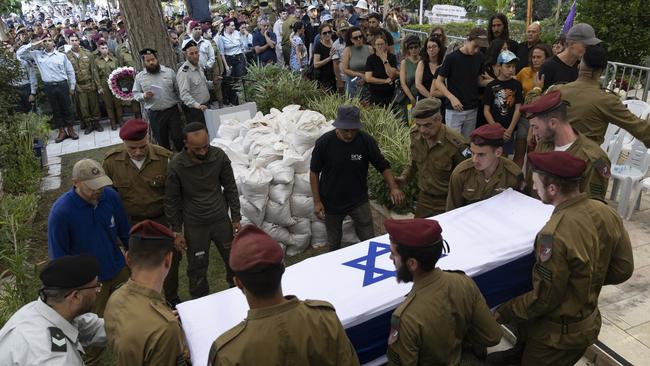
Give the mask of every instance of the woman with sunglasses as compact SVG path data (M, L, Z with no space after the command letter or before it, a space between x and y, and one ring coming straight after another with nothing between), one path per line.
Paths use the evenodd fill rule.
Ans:
M402 50L403 58L400 65L400 88L406 98L402 100L395 100L402 104L402 113L405 121L408 121L408 114L406 106L408 103L415 107L418 93L415 84L415 78L417 66L420 61L420 52L421 44L418 36L411 35L405 39Z
M319 87L329 92L336 93L336 78L334 71L332 57L335 51L332 40L333 28L328 23L321 25L319 30L320 38L314 48L313 59L314 69L319 71L318 72L317 80Z
M368 84L369 97L368 100L372 103L377 105L386 107L392 102L395 91L395 87L394 80L398 77L397 63L397 59L395 55L389 52L386 39L383 33L378 33L373 40L374 54L369 55L366 62L365 80Z
M374 52L370 46L365 44L365 38L363 33L359 27L352 27L347 31L346 44L341 61L341 68L346 76L346 94L351 98L359 95L361 86L365 83L365 71L367 58Z

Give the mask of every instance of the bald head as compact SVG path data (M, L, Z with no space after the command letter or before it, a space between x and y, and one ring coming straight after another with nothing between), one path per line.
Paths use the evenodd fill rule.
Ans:
M527 42L529 46L531 46L539 42L540 41L541 31L541 25L538 23L532 23L528 26L527 31Z

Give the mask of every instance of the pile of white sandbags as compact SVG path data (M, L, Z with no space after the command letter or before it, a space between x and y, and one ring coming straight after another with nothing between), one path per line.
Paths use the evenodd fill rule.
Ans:
M309 178L309 169L314 142L323 134L333 129L331 122L318 112L300 109L299 105L288 105L281 111L273 108L267 116L259 112L252 119L242 122L235 120L226 120L219 126L218 135L210 144L224 150L231 160L240 195L242 224L251 223L261 228L284 246L287 255L295 255L305 250L310 244L314 247L324 246L327 242L325 224L315 216ZM356 236L351 222L345 222L343 243L355 243L359 241Z

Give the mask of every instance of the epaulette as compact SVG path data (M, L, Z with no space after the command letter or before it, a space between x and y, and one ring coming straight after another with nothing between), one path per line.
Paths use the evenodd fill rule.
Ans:
M305 305L312 308L327 308L327 309L335 311L335 310L334 306L330 303L326 301L318 300L304 300Z
M106 159L115 154L120 153L124 151L124 149L123 145L119 145L116 147L112 148L109 150L107 152L104 157L104 159Z
M445 272L459 274L466 275L466 273L464 271L460 270L442 270Z
M520 167L513 161L507 158L502 157L505 169L510 173L513 175L517 176L523 173Z
M243 321L238 324L229 330L224 333L215 340L214 344L217 351L223 348L227 344L234 339L243 332L246 327L247 323L246 321Z
M177 321L176 317L169 306L165 303L158 301L151 301L150 304L151 307L166 320L169 322L175 322Z

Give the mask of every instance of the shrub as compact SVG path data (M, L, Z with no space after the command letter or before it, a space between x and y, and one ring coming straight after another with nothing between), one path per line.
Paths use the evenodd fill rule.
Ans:
M281 109L285 106L291 104L297 104L305 107L309 101L323 94L314 81L310 81L303 79L300 75L275 65L263 66L252 65L248 67L247 83L246 81L245 86L246 97L257 104L257 109L266 114L273 108Z

